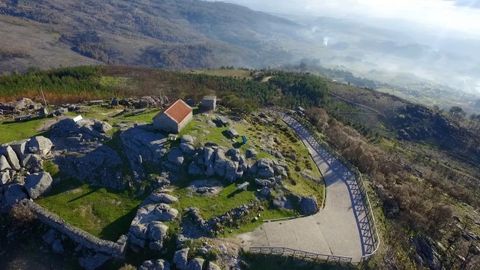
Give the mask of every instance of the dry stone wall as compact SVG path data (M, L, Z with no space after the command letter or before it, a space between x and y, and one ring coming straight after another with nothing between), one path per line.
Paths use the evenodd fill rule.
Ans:
M41 222L63 234L68 237L74 242L90 250L117 258L123 258L125 249L126 243L122 238L118 242L114 242L100 239L88 233L65 222L65 221L55 214L50 212L33 201L26 199L20 202L29 208L37 217Z

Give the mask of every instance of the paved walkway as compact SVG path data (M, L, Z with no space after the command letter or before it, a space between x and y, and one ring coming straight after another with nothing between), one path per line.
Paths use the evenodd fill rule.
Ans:
M353 174L337 159L318 144L313 137L302 125L292 118L285 114L284 121L295 131L305 144L324 177L326 188L326 197L325 208L315 215L291 220L265 223L253 232L239 236L244 242L246 250L250 247L283 247L320 254L351 257L353 262L359 262L363 254L362 233L360 220L364 220L362 208L365 208L361 196L356 191L356 182Z

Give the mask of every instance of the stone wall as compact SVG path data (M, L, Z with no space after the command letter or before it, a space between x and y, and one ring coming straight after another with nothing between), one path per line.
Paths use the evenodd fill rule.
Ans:
M37 217L41 222L63 234L69 238L74 242L86 248L95 252L104 254L116 258L123 258L126 242L119 243L100 239L90 234L67 223L58 216L50 212L31 200L24 199L20 203L28 207Z
M179 128L178 124L164 113L161 113L153 118L153 126L158 130L170 133L178 133Z

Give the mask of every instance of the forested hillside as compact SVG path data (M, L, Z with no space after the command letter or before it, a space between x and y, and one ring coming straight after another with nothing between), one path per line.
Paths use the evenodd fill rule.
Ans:
M299 38L291 35L298 26L293 22L235 5L218 2L211 2L192 0L171 0L163 1L145 0L123 1L88 1L88 6L85 2L48 0L36 1L19 1L8 0L0 2L0 32L3 37L9 37L0 41L0 71L24 70L31 66L43 68L94 63L123 64L157 67L181 68L209 67L226 65L245 66L262 66L281 63L290 60L293 51L287 49L286 43L300 44ZM296 46L287 46L291 49Z

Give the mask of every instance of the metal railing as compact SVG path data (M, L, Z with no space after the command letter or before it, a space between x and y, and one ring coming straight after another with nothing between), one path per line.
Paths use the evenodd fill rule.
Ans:
M359 170L317 135L316 128L307 120L296 115L289 115L307 129L311 134L317 143L322 147L326 149L329 153L333 155L346 167L355 175L355 185L351 185L348 184L353 196L360 195L362 202L366 207L362 207L354 206L354 211L363 211L365 214L363 219L359 219L359 226L363 240L362 243L364 250L361 261L367 260L378 251L380 244L380 238L379 236L375 218L364 182L362 175Z
M248 251L254 254L273 255L278 256L289 257L305 261L318 262L323 262L341 264L352 264L352 258L344 256L328 255L320 254L312 252L305 251L288 248L282 247L250 247Z

